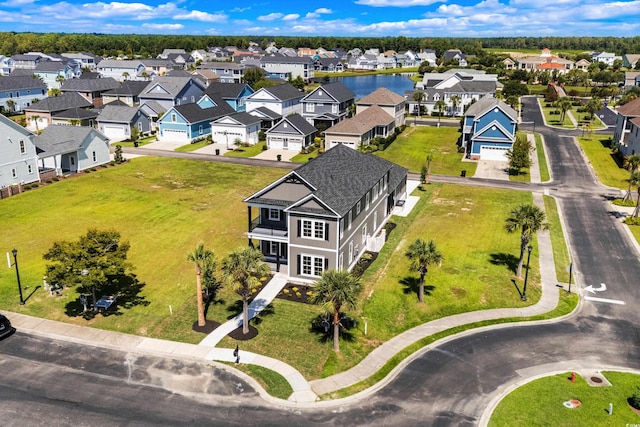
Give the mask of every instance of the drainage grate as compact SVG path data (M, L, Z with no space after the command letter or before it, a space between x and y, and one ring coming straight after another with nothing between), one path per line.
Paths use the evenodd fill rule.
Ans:
M592 376L590 379L592 382L597 383L599 384L603 382L603 380L601 378Z

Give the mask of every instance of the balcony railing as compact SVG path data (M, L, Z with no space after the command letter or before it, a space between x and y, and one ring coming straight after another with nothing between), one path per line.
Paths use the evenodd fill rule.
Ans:
M255 235L256 234L267 236L282 237L288 237L288 231L284 225L277 225L273 223L262 223L260 216L251 221L250 229L249 232Z

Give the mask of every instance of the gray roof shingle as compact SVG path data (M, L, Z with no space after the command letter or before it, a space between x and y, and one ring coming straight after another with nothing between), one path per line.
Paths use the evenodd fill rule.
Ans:
M80 148L82 144L90 134L94 132L101 136L106 140L108 139L91 127L56 125L50 125L45 128L43 132L34 139L39 158L49 157L54 155L72 152Z
M28 107L24 108L25 111L54 112L58 112L78 107L81 108L88 108L94 105L76 92L68 92L56 97L49 97L32 104Z
M118 88L120 87L120 83L112 78L100 78L98 79L73 79L67 80L62 84L61 91L64 92L102 92Z
M46 84L39 79L32 76L33 72L29 75L9 76L0 76L0 91L6 91L24 89L47 89Z

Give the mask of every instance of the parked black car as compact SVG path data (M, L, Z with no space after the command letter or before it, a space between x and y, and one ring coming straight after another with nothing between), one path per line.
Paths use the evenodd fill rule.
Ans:
M0 315L0 338L2 338L6 336L11 334L14 330L8 318L1 314Z

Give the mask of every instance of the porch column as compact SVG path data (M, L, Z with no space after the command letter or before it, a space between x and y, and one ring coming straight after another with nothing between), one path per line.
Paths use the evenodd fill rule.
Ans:
M281 243L279 242L277 242L276 261L276 271L279 272L280 272L280 253Z
M248 232L251 232L251 212L252 210L250 205L248 205ZM251 247L253 247L252 242L250 236L248 239L248 245Z

